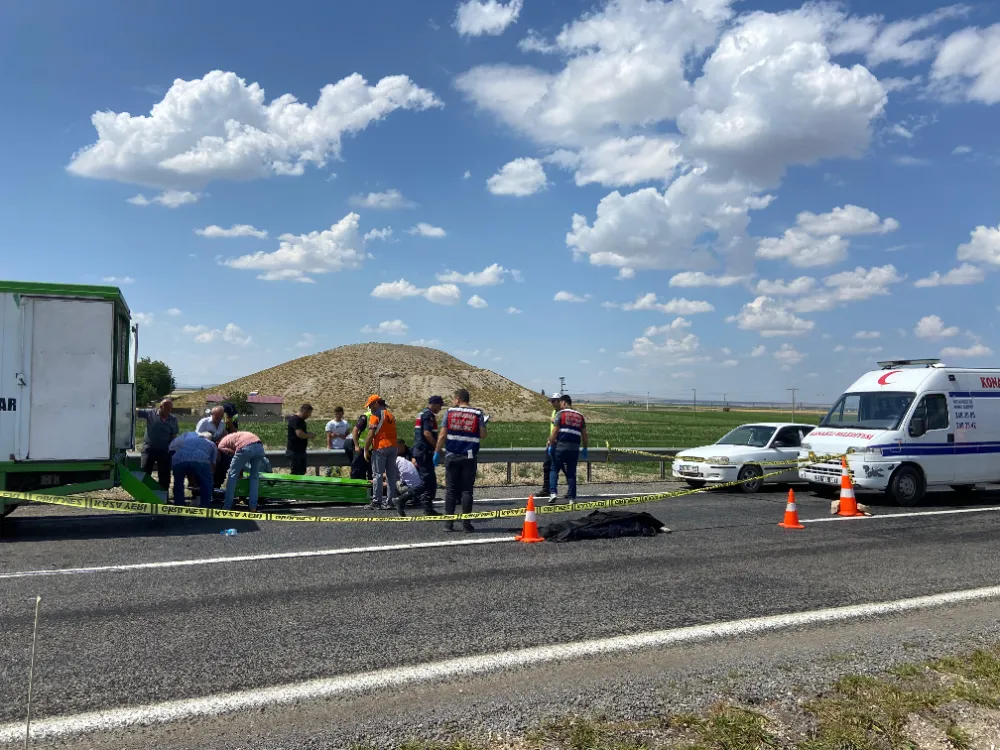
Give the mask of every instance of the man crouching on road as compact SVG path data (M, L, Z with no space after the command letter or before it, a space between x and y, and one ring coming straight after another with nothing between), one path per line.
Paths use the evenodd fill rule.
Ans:
M193 476L197 478L197 483L191 487L192 495L199 493L201 507L210 507L212 499L212 476L218 456L218 451L210 431L182 433L171 442L169 449L172 456L173 488L174 505L186 505L184 497L184 478Z
M453 515L460 500L463 515L471 513L473 506L473 493L477 471L477 458L481 442L486 437L486 424L489 418L480 409L469 406L470 395L467 389L459 389L454 392L453 407L447 410L440 431L434 456L434 466L439 465L444 450L446 484L445 497L445 515ZM467 519L463 524L463 531L471 532L475 529ZM447 520L445 529L454 532L454 523Z

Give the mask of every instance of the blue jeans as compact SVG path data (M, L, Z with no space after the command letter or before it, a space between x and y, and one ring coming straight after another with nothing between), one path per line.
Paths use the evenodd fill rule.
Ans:
M262 464L265 459L265 453L263 444L258 442L237 450L233 457L227 476L224 509L231 510L233 506L236 486L245 468L249 467L250 472L248 500L251 511L255 511L258 503L258 494L259 476Z
M580 449L580 445L575 443L557 442L554 449L549 481L551 495L557 494L557 488L559 472L563 471L566 477L568 491L567 496L572 499L576 499L577 487L577 480L576 475Z
M210 507L212 498L213 479L210 464L202 462L181 462L172 464L174 505L184 505L184 481L186 477L193 474L197 477L200 494L200 503L202 507Z

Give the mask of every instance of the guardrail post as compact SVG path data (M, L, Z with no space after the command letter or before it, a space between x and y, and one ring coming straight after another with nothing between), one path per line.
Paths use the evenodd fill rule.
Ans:
M659 464L660 466L660 479L664 479L666 478L666 474L665 470L666 462L661 460Z
M586 464L586 480L589 484L592 480L592 464L588 461Z
M512 484L512 462L508 461L507 464L507 478L506 480L508 485Z

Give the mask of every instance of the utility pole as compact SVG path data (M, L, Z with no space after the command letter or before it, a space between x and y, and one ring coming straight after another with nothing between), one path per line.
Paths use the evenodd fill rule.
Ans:
M649 396L649 391L647 391L646 407L646 411L648 412L650 407Z
M697 394L696 389L692 389L693 395L693 411L697 411Z
M559 378L560 382L560 393L562 394L566 394L565 377L560 376Z
M791 391L792 397L792 417L793 421L795 420L796 406L796 393L799 388L789 388L785 390Z

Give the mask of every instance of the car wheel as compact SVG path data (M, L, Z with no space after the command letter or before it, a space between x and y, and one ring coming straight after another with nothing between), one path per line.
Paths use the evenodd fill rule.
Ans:
M905 507L913 507L919 505L923 499L925 491L924 479L921 473L915 468L911 466L902 466L893 474L888 487L888 495L899 505Z
M704 481L686 479L685 481L688 486L695 489L700 489L706 486L706 482Z
M739 471L737 479L741 482L740 487L743 492L750 494L758 492L763 484L763 480L761 478L763 474L762 468L756 465L749 464L742 467Z

